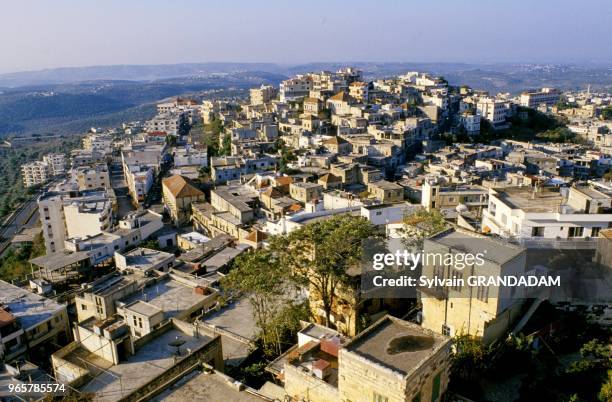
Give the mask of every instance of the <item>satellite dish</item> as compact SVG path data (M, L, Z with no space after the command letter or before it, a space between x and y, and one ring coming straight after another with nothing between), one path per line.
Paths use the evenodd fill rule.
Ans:
M467 212L469 210L467 206L463 204L458 204L455 209L457 213Z

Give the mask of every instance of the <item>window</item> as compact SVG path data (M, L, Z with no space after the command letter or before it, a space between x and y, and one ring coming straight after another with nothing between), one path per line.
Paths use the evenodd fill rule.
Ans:
M432 385L432 393L431 402L437 402L440 395L440 386L441 374L439 373L434 377Z
M591 233L591 237L597 237L599 234L601 228L597 227L593 227L595 228L592 228Z
M544 237L544 227L532 227L532 237Z
M85 311L87 310L87 306L85 304L81 304L81 310Z
M444 324L442 326L442 331L441 329L442 334L446 336L450 336L451 332L451 328ZM420 399L420 393L419 396L419 401Z
M373 402L388 402L388 398L379 394L375 392L373 394Z
M480 285L482 286L478 286L477 291L477 299L484 302L488 302L488 296L489 290L488 286L484 286Z
M583 235L583 227L571 227L569 228L568 237L582 237Z
M451 276L453 281L452 282L452 289L460 292L462 288L463 276L463 272L457 271L455 268Z

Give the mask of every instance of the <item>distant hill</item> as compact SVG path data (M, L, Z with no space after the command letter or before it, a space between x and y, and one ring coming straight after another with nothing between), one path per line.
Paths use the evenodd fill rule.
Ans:
M71 67L0 74L0 87L40 86L40 85L73 83L87 81L112 80L151 81L171 78L207 76L217 73L236 73L248 71L263 71L273 73L281 73L282 69L273 63L185 63L183 64L157 65L115 65L105 66Z
M266 72L248 71L241 73L215 74L205 77L182 77L151 81L118 81L112 80L90 81L60 84L33 85L14 88L4 88L0 93L0 136L61 133L71 133L81 131L93 126L115 125L127 120L143 120L152 117L155 112L154 103L160 100L174 96L189 94L199 99L213 95L208 92L217 91L213 96L225 96L246 95L246 89L266 83L277 84L287 76Z

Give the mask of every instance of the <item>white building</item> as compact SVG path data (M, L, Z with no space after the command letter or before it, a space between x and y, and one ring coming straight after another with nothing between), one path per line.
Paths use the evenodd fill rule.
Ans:
M310 92L313 88L313 81L311 77L307 75L297 75L299 76L280 82L280 101L285 102L297 100L308 96Z
M544 103L547 106L552 106L559 102L561 94L557 89L551 88L543 88L539 91L529 92L524 92L520 95L519 102L522 107L536 108Z
M47 253L52 253L64 249L64 241L69 238L78 237L92 236L109 229L112 223L112 202L105 191L84 192L80 196L70 197L70 193L63 193L51 192L43 194L38 200L38 204L43 237L45 242Z
M66 169L66 165L65 154L51 153L43 156L43 162L47 163L49 167L49 170L52 176L57 176L65 173Z
M507 101L503 101L490 98L482 98L477 101L476 107L478 112L485 120L489 121L494 128L500 127L505 125L506 121L506 117L508 113L509 109L509 105Z
M174 167L191 166L206 167L208 164L207 152L206 149L195 149L188 146L182 148L177 148L174 153Z
M567 189L522 187L508 188L501 190L489 190L489 207L483 210L482 221L483 231L492 233L527 244L545 241L556 241L562 244L570 239L572 244L576 244L580 240L587 240L597 237L601 229L608 228L612 223L612 213L610 213L611 197L593 188L586 186L580 186Z

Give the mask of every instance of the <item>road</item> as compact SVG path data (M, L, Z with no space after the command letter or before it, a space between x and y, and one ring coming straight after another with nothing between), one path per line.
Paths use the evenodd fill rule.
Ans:
M118 163L113 163L110 168L111 176L111 185L115 192L117 198L118 208L118 218L120 219L124 217L129 213L135 210L131 202L128 188L124 178L122 165Z
M14 235L18 233L22 228L35 226L38 222L38 209L36 200L38 196L38 193L30 199L22 204L5 223L0 229L0 235L1 239L0 246L0 255L2 255L9 246Z

